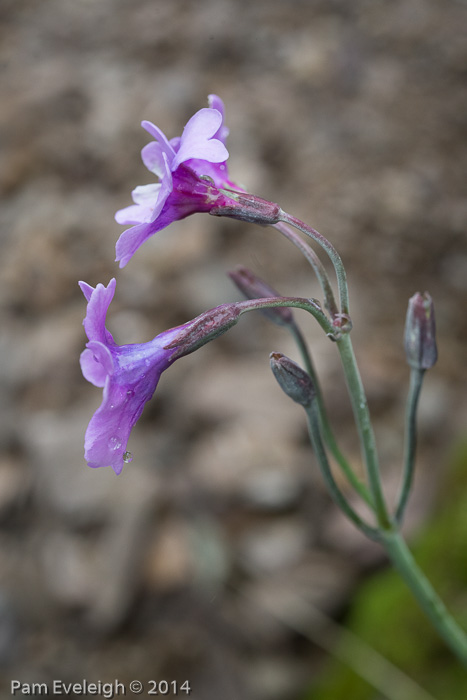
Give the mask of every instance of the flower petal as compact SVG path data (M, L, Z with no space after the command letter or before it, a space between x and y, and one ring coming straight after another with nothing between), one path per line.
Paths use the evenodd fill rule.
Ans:
M173 189L173 179L168 160L165 152L163 155L163 171L160 183L160 188L156 204L151 215L150 221L155 221L160 214L167 200Z
M145 185L138 186L132 191L132 195L133 201L137 204L142 206L149 207L153 209L157 201L161 187L161 183L153 183Z
M151 122L144 120L141 124L144 129L154 137L159 144L162 150L167 156L169 163L171 163L174 156L175 152L169 141L163 132L155 125Z
M118 475L123 469L123 456L127 448L128 439L132 428L140 416L144 406L145 398L135 394L132 390L120 385L108 376L105 383L102 403L92 417L85 434L85 459L90 467L111 466ZM127 391L132 393L127 395Z
M222 117L222 121L221 125L218 130L214 135L214 138L219 139L224 145L229 134L229 129L224 125L224 121L225 111L224 104L220 97L214 94L210 94L208 97L208 101L209 107L216 110L220 113Z
M143 147L141 151L141 155L143 162L148 169L159 177L162 177L164 171L163 156L164 151L159 143L152 141Z
M169 142L173 149L174 149L175 153L177 153L180 147L181 139L181 137L173 137Z
M149 222L152 214L153 209L140 206L140 205L133 204L116 212L114 217L117 223L124 225L135 225Z
M117 475L122 471L127 444L131 431L141 415L145 404L153 395L162 372L167 366L167 361L161 366L156 362L152 368L146 373L141 374L138 380L132 382L125 381L125 374L108 376L105 383L102 403L93 416L86 431L85 438L85 459L90 467L112 466ZM164 359L168 352L165 351Z
M113 298L115 292L116 282L114 277L109 283L107 287L99 283L94 289L85 283L80 283L80 287L88 301L87 312L83 323L87 336L90 341L99 341L107 345L114 344L113 338L105 326L106 316L108 308ZM90 295L88 293L92 290Z
M80 364L83 375L86 380L98 387L104 387L107 376L111 375L115 372L115 367L111 352L104 344L98 341L91 341L86 345L86 349L81 353L80 360Z
M87 301L89 301L91 297L94 290L94 288L90 285L82 281L78 283Z
M120 263L119 265L121 269L126 265L137 250L158 228L154 229L154 224L142 223L125 230L120 236L116 244L116 261Z
M206 160L210 162L225 162L228 158L228 151L222 142L216 139L212 138L222 124L222 115L216 109L205 108L200 110L189 120L184 129L181 139L180 147L171 164L171 168L172 172L183 162L190 159L199 159Z
M229 187L233 189L241 189L230 181L228 175L227 163L211 163L205 160L197 159L191 159L183 163L197 174L199 177L204 176L210 177L213 181L216 187L220 188L225 187Z

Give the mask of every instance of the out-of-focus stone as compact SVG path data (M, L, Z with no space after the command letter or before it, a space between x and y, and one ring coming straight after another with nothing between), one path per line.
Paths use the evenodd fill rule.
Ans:
M255 470L245 478L243 495L246 502L261 510L273 512L281 511L296 506L299 501L304 487L303 479L299 474L291 472L290 465L285 465L260 468Z
M272 572L289 568L295 565L304 557L307 546L307 533L298 519L279 520L272 525L262 525L250 528L238 542L237 549L239 562L251 575L264 575Z
M181 521L173 519L159 525L149 546L145 558L144 575L145 581L149 588L161 591L168 590L187 584L193 572L193 563L189 541L189 533L186 526Z
M26 469L24 463L20 460L12 456L6 455L0 458L0 518L6 517L14 509L21 506L25 501L31 489L31 475Z

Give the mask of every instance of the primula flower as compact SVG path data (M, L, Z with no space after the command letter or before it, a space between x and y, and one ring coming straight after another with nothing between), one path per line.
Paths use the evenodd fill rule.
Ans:
M141 344L117 345L105 325L107 311L115 292L116 280L112 279L107 287L101 284L94 288L83 282L79 283L82 291L88 302L86 316L83 323L89 341L80 358L81 369L85 378L95 386L103 388L103 400L89 423L85 436L85 459L90 467L112 466L117 475L122 471L124 461L128 461L127 444L132 429L142 413L145 404L153 395L162 372L172 364L177 347L166 348L184 327L173 328L158 335L151 341Z
M248 309L247 302L224 304L209 310L183 325L167 330L148 342L140 344L117 345L105 325L107 312L115 292L116 282L113 278L106 287L100 283L95 288L83 282L78 283L88 303L86 316L83 323L89 341L80 358L82 373L87 380L96 386L103 388L103 400L89 423L85 436L85 459L90 467L111 466L118 475L122 470L124 463L132 460L127 450L127 443L132 429L142 413L145 403L152 398L161 375L175 360L192 352L218 337L238 322L242 313Z
M141 153L143 162L149 170L159 177L160 182L136 187L132 194L134 204L118 211L114 217L118 223L132 226L121 234L116 246L116 259L123 268L147 238L175 221L197 212L207 212L229 200L218 189L227 188L239 189L228 179L227 161L229 155L224 143L229 132L224 123L224 107L221 99L215 95L209 95L209 108L201 109L188 121L181 136L168 140L161 130L149 121L143 121L142 126L156 139L145 146Z

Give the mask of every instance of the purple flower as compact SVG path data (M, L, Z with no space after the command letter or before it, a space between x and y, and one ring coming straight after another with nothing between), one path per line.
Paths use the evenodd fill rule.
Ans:
M209 108L200 109L186 124L182 136L168 140L161 130L149 121L143 121L142 126L156 139L145 146L141 153L143 162L149 170L159 177L160 182L137 187L132 193L134 204L118 211L115 216L117 223L132 226L122 233L116 245L116 259L123 268L147 238L175 221L197 212L208 212L215 207L221 206L227 199L217 188L231 187L238 189L228 178L226 162L229 154L225 146L228 130L224 125L224 107L221 99L215 95L209 95Z
M128 461L127 444L132 429L142 413L145 404L153 395L162 372L171 365L177 347L166 348L184 327L173 328L158 335L150 342L118 346L105 326L107 311L115 291L116 282L113 278L107 287L99 283L95 289L84 282L79 283L88 303L86 316L83 323L89 341L80 358L81 369L85 378L95 386L103 388L103 400L89 423L85 436L85 459L90 467L112 466L117 475L122 471L124 461Z

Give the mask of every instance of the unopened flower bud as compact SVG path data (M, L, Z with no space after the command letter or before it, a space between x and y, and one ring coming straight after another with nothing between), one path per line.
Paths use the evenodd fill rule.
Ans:
M270 354L270 364L274 375L279 385L286 394L294 401L306 407L310 405L315 395L315 389L309 374L296 363L282 353L274 352Z
M280 296L275 290L246 267L238 266L234 270L228 272L230 277L239 290L243 293L246 298L251 299L274 297ZM275 308L263 309L262 312L270 321L282 326L289 326L293 324L293 316L289 307L276 307Z
M281 209L278 205L248 193L236 191L219 187L219 191L228 199L220 205L212 207L209 212L213 216L223 216L263 225L269 225L279 222L281 213Z
M430 369L437 361L436 331L435 326L434 306L430 295L426 291L423 295L418 292L409 300L406 322L404 343L407 360L410 366L416 369L423 370Z

